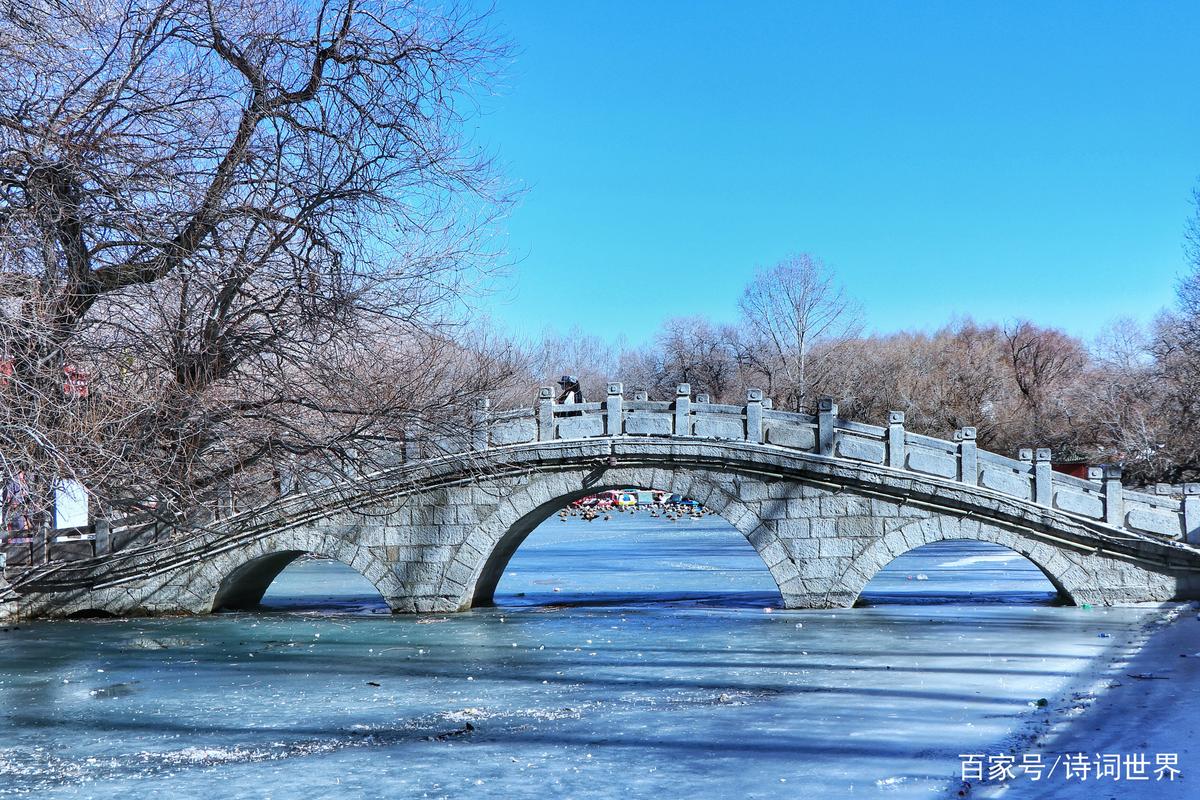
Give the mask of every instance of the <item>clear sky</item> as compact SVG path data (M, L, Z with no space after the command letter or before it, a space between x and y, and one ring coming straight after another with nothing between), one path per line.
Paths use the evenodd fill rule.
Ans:
M475 136L498 153L509 177L527 189L507 224L514 267L502 293L488 301L496 321L527 335L576 322L587 331L640 343L668 316L702 314L726 322L736 318L736 299L753 270L797 251L821 256L864 307L869 330L933 329L959 315L992 322L1025 317L1088 337L1120 315L1147 320L1172 300L1174 282L1184 269L1183 231L1200 171L1200 3L828 2L722 3L496 0L495 20L519 48L498 96L488 100Z

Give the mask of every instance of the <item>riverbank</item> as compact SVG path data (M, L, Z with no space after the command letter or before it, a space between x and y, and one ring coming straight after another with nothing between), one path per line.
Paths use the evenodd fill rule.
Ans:
M1131 636L1064 693L1048 703L1045 713L1036 715L997 752L1014 755L1019 764L1030 754L1039 755L1046 768L1040 781L1017 769L1017 778L1006 785L979 782L966 793L972 798L1018 798L1051 796L1071 800L1133 800L1144 798L1195 797L1200 780L1200 622L1195 604L1179 604L1149 618ZM1085 782L1077 771L1070 779L1065 778L1067 757L1082 753L1092 766ZM1097 778L1094 765L1119 756L1119 781L1109 776ZM1156 780L1159 757L1177 759L1175 780L1168 780L1169 770ZM1145 755L1147 781L1128 780L1131 758L1135 766ZM1049 776L1050 766L1058 762L1054 776Z

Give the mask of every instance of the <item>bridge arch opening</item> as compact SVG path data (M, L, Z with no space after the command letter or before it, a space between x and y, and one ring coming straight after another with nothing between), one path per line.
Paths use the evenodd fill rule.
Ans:
M1070 604L1072 600L1069 593L1052 574L1018 551L992 542L964 538L941 540L917 546L899 554L879 570L859 592L855 605L944 604Z
M473 605L527 606L548 605L657 605L780 606L782 599L775 577L748 538L713 508L671 491L625 487L594 489L546 503L511 527L490 555L477 584Z
M342 561L302 550L284 550L248 560L232 570L220 584L213 602L213 611L269 611L378 614L390 613L390 608L382 593L366 576Z

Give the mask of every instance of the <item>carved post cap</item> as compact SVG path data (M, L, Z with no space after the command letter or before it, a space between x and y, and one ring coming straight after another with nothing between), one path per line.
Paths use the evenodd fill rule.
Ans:
M475 406L477 410L486 410L490 408L490 398L477 398L476 401Z
M975 427L968 426L961 429L961 436L962 440L975 440L977 435L977 431Z
M699 393L696 397L697 403L705 404L711 402L710 394L706 393Z
M1106 480L1115 480L1119 481L1121 479L1123 470L1121 466L1117 465L1109 465L1104 468L1104 476Z
M1018 450L1018 459L1022 461L1029 462L1033 460L1033 450L1030 448L1022 448Z
M1048 448L1037 448L1034 457L1036 461L1050 461L1052 457L1051 450Z
M1160 482L1155 484L1154 489L1154 493L1157 495L1170 495L1173 487L1169 484Z
M952 437L952 441L957 442L961 442L963 439L963 434L962 429L956 429L953 433Z
M905 412L901 411L888 411L888 424L904 424L905 420Z
M608 395L619 395L623 394L623 383L619 382L610 382L607 387L607 391Z
M677 396L690 396L691 392L691 387L690 383L682 383L677 386Z
M1200 483L1190 482L1184 484L1184 495L1200 495Z
M648 401L648 391L644 390L638 390L640 391L635 391L634 398L637 401Z
M750 388L747 392L747 402L761 402L763 399L763 393L761 389Z
M819 412L836 414L838 410L838 406L832 397L821 397L818 401L818 408Z
M1103 468L1093 466L1087 468L1087 476L1089 481L1101 481L1103 477Z
M773 399L769 397L764 397L763 401L763 405L764 409L773 409Z
M552 387L540 387L538 396L540 400L544 400L553 399L553 391Z

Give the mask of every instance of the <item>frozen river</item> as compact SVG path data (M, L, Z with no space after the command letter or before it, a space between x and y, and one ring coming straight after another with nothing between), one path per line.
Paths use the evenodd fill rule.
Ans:
M276 611L202 618L34 623L0 632L0 795L45 798L554 798L940 797L958 774L960 752L996 752L1039 697L1052 697L1107 649L1130 639L1147 611L1085 609L1048 605L1051 588L1033 566L1008 552L980 544L948 543L903 556L869 587L867 607L834 611L783 611L767 569L743 538L717 518L665 522L642 514L605 521L547 520L518 551L500 584L496 608L424 618L390 617L368 583L330 561L299 562L280 576L265 599Z

